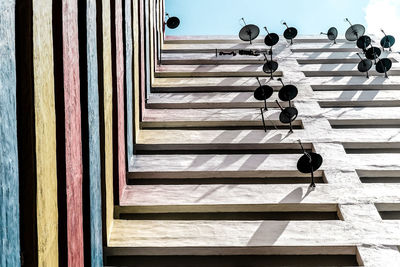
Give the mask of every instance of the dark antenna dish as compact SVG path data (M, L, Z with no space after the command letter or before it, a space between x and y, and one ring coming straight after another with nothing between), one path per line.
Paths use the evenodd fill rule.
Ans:
M273 88L267 85L262 85L258 77L255 79L257 79L259 86L255 91L254 94L254 98L261 101L264 101L264 110L267 111L268 111L266 100L272 96L273 92ZM264 112L262 108L260 108L264 130L266 133L266 127L264 117Z
M382 38L380 42L381 45L383 49L388 48L389 48L390 53L392 51L391 47L395 44L395 38L391 35L386 35L386 33L382 29L380 30L384 33L385 37Z
M310 187L315 188L314 176L313 172L318 170L321 166L323 162L323 159L321 155L314 152L306 152L300 140L298 140L299 143L303 152L303 156L301 156L297 163L297 169L302 173L310 173L311 175L311 182Z
M373 47L371 46L365 53L366 58L371 60L375 60L374 61L376 65L376 59L380 56L382 51L381 50L381 49L377 47Z
M177 28L180 24L180 19L177 17L170 17L168 13L166 13L167 19L168 17L166 24L168 28L173 29Z
M367 48L367 47L371 45L371 41L372 42L370 37L366 35L362 35L364 36L359 37L357 41L357 47L363 50L364 54L366 52Z
M239 34L239 38L243 41L249 41L251 45L252 44L252 40L256 39L258 36L260 31L258 26L257 26L253 24L249 24L247 25L243 17L242 19L245 25L240 31Z
M368 72L372 67L373 64L371 60L369 59L362 59L362 58L358 52L357 54L361 61L358 64L358 70L363 73L366 72L366 78L369 78L369 76Z
M298 111L295 107L291 107L283 108L278 101L277 99L276 102L277 104L281 110L281 112L279 118L280 122L284 124L289 124L290 126L290 128L289 133L293 133L292 122L296 119L298 115Z
M273 62L272 55L271 53L271 60L268 60L266 53L264 53L264 55L266 62L263 66L263 71L268 74L270 74L270 79L273 80L273 73L277 70L279 65L278 62L274 61Z
M363 36L365 32L365 28L363 25L359 24L354 24L354 25L350 22L348 18L346 18L345 21L347 21L350 25L345 34L345 38L349 41L354 41L358 40L359 37Z
M338 35L338 30L336 29L338 28L333 27L329 28L327 33L320 32L322 33L320 34L326 35L327 35L327 36L329 40L333 41L334 44L336 44L336 40Z
M279 42L279 36L275 33L270 33L267 28L268 27L264 27L265 31L267 32L267 36L265 37L264 42L267 46L271 46L271 47L275 45Z
M379 73L385 73L385 78L388 78L388 76L387 72L391 69L392 65L392 61L390 59L386 58L381 58L376 64L376 71Z
M292 45L293 43L293 39L297 36L298 32L296 28L292 27L289 27L286 22L282 22L282 24L286 26L287 29L284 31L283 35L285 39L290 40L290 44Z

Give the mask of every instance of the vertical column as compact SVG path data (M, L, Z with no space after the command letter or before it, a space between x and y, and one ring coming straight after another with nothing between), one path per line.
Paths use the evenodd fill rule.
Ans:
M145 18L144 16L145 8L144 4L145 0L139 0L138 15L139 13L139 36L140 40L139 47L139 62L140 66L139 70L140 76L140 108L141 114L140 118L142 118L145 110L146 87L146 66L145 62L146 58L145 53L146 49L145 44Z
M145 46L145 62L146 66L145 70L146 78L145 85L146 83L146 101L149 96L150 92L151 84L152 67L150 55L152 53L151 49L151 40L150 42L151 36L151 27L150 22L151 18L150 9L150 1L152 0L144 0L145 4L144 5L144 14Z
M141 114L140 103L140 92L141 88L140 71L140 36L139 32L140 28L139 23L139 1L132 1L132 8L133 12L132 16L133 26L133 47L134 73L134 77L133 81L134 91L133 95L134 101L134 125L135 133L134 142L136 142L136 137L140 129Z
M0 13L2 17L0 21L0 121L0 266L20 266L19 225L19 191L17 129L16 96L16 73L15 50L15 1L0 1Z
M51 0L37 1L24 0L16 2L16 36L17 90L17 117L20 184L21 228L21 251L24 266L58 266L59 261L58 230L57 170L56 153L56 133L53 56L52 2Z
M38 251L38 266L58 266L58 229L57 173L56 152L56 132L54 82L53 59L52 0L33 0L32 4L33 24L33 75L35 122L35 145L36 171L37 175L36 179L37 193L36 199Z
M82 194L82 155L81 132L80 86L79 71L79 54L78 31L78 19L77 0L63 0L62 6L63 53L64 95L65 125L65 156L66 174L67 222L68 254L68 266L84 266L83 241Z
M132 21L132 9L131 0L125 0L124 13L124 28L125 36L124 40L125 46L125 75L126 97L126 146L127 150L126 152L128 161L125 160L125 165L133 155L133 144L134 140L133 135L134 128L133 121L134 123L133 112L133 84L135 80L133 73L133 56Z
M122 14L122 0L112 1L112 31L113 77L113 103L114 107L113 112L113 118L115 123L114 130L114 157L117 161L114 161L114 170L116 179L114 185L114 195L117 204L125 187L126 172L125 157L125 133L124 100L124 52L123 37Z
M84 252L85 266L103 266L102 220L101 205L101 174L100 129L98 73L96 21L96 0L78 1L79 31L80 69L81 92L82 122L83 188L83 204L84 236Z
M54 56L55 63L56 120L57 122L57 159L59 188L58 189L58 197L60 206L59 211L60 220L59 218L60 232L59 230L60 262L60 266L84 266L83 235L82 187L83 177L82 154L81 110L79 64L78 19L78 13L77 0L53 1Z
M113 133L112 110L113 106L112 101L112 71L111 48L111 12L110 1L106 0L101 0L96 3L101 3L101 13L97 13L102 17L97 19L101 21L101 31L98 31L98 35L101 35L102 45L101 49L102 53L101 63L102 67L99 74L102 82L101 89L100 104L102 116L102 120L101 124L102 128L103 149L104 171L104 183L103 183L105 190L103 198L103 205L105 212L105 219L103 223L106 227L105 238L107 240L111 230L113 218L113 210L114 206L113 193Z

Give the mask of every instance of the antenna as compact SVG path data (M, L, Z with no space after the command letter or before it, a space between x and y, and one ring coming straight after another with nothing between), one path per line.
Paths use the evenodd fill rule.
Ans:
M297 163L297 168L300 172L305 173L310 173L311 175L311 182L310 186L311 188L315 188L316 186L314 180L314 176L313 172L318 170L321 166L323 162L323 159L321 155L314 152L306 152L301 142L301 140L298 140L303 152L303 156L301 156Z

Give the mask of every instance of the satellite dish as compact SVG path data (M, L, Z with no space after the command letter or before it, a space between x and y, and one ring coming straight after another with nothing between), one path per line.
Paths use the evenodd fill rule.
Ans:
M349 41L354 41L358 40L359 37L363 36L365 32L365 28L363 25L359 24L351 24L351 22L346 17L345 21L347 21L350 25L345 34L345 38Z
M365 52L367 48L367 47L371 45L371 38L369 36L365 35L364 35L360 37L359 37L357 41L357 47L361 49Z
M290 125L290 129L289 133L293 133L292 122L297 118L298 114L298 110L294 107L288 107L284 109L276 99L277 106L278 105L281 110L281 112L279 118L280 122L284 124L288 124Z
M263 66L263 71L268 74L269 73L270 75L270 79L273 80L273 73L277 70L279 65L278 62L272 60L272 53L271 56L271 60L268 60L268 59L265 53L264 54L264 55L266 62Z
M296 86L292 85L284 85L284 84L281 78L278 78L278 79L281 83L283 86L280 90L278 94L280 100L283 101L289 101L289 106L291 106L290 101L294 99L297 95L298 94L298 90Z
M292 27L288 27L287 23L286 22L282 22L282 24L286 26L288 28L284 31L283 35L285 39L290 40L290 44L292 45L293 43L293 39L297 36L298 32L296 28Z
M392 65L392 61L390 59L386 58L381 58L376 64L376 71L379 73L385 73L385 78L388 78L387 72L391 69Z
M251 24L247 25L243 17L242 19L245 25L240 31L239 34L239 38L243 41L249 41L251 45L253 40L258 37L260 31L258 26Z
M357 54L361 61L358 64L358 70L363 73L366 72L367 76L365 77L369 78L368 72L372 67L373 64L371 60L369 59L362 59L359 53L357 53Z
M266 111L268 111L266 100L267 99L271 97L273 93L273 88L267 85L261 85L259 78L258 77L256 78L259 84L259 87L255 90L254 95L255 99L264 101L264 109ZM261 113L264 130L265 132L267 131L265 123L263 110L261 107L260 109L260 113Z
M323 159L321 155L314 152L306 152L303 147L300 140L298 140L303 152L303 156L301 156L297 163L297 169L302 173L310 173L311 175L311 182L310 187L316 188L315 187L315 185L313 172L318 170L321 166L323 162Z
M264 106L265 110L269 110L267 108L266 100L272 96L273 92L273 88L267 85L261 85L261 84L258 77L257 76L257 80L259 84L259 87L255 90L254 94L254 98L261 101L264 101Z
M328 39L334 42L334 44L336 44L336 40L338 35L338 31L337 28L333 27L329 28L327 33L320 32L322 33L320 34L327 35Z
M166 15L168 18L168 19L166 23L167 27L171 29L173 29L177 28L180 24L180 19L177 17L169 17L169 15L167 12Z
M269 33L268 29L266 28L268 27L264 27L265 31L267 32L267 36L265 37L264 42L267 46L271 46L271 47L275 45L279 42L279 36L275 33Z
M376 60L381 54L381 49L377 47L370 47L365 53L365 55L367 59L374 60L374 61L376 65Z
M380 43L383 49L384 48L389 48L389 51L392 51L391 47L393 46L395 42L395 38L391 35L386 35L386 33L382 30L381 30L384 34L386 36L381 39Z

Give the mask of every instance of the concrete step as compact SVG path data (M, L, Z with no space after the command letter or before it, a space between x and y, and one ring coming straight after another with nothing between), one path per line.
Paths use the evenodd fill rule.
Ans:
M130 185L126 186L125 191L118 208L119 212L153 213L162 212L234 212L287 211L336 211L339 204L384 203L399 203L400 184L375 184L367 183L339 184L319 183L315 190L310 190L309 183L297 184L223 184L182 184Z
M154 93L150 94L149 99L146 104L147 108L157 109L161 108L170 109L202 109L213 108L217 109L230 108L257 108L264 107L264 102L254 99L254 92L243 92L227 93L218 92L214 93ZM395 107L400 105L400 91L386 90L369 90L367 93L361 90L357 91L350 90L345 93L342 91L311 91L301 87L300 86L298 95L293 102L294 107L296 103L296 99L300 99L304 102L310 101L318 101L321 107L347 107L355 106L364 107L370 106L383 107ZM274 93L267 101L268 108L279 108L275 101L279 99L277 93ZM287 101L280 104L284 107L288 106Z
M332 120L333 129L329 127L319 130L318 134L312 135L307 134L305 130L295 130L294 133L289 135L287 130L268 130L266 134L263 130L231 130L227 131L221 130L167 130L163 129L157 130L142 130L138 135L136 149L183 149L184 146L196 148L201 147L211 150L220 147L236 149L240 150L242 148L274 149L278 148L287 149L294 149L299 148L297 140L301 139L304 144L306 149L311 148L311 143L329 142L340 143L368 143L389 144L393 145L400 142L400 137L398 134L400 127L400 121L398 120L383 122L387 125L392 126L379 128L379 124L368 120L362 121L373 125L368 128L358 120L352 121L348 121Z
M141 125L143 129L158 128L202 128L204 129L211 128L215 129L219 127L222 129L262 129L263 125L260 110L256 108L252 109L248 109L242 108L244 109L148 109L145 113ZM279 120L280 109L272 108L265 112L264 111L265 123L270 128L281 127L288 128L290 125L282 124ZM302 122L298 119L291 124L296 128L302 128Z
M195 65L166 65L156 66L156 70L155 74L154 74L156 78L175 77L265 77L271 75L263 72L263 64L258 65ZM284 74L279 70L273 73L273 77L280 77Z

